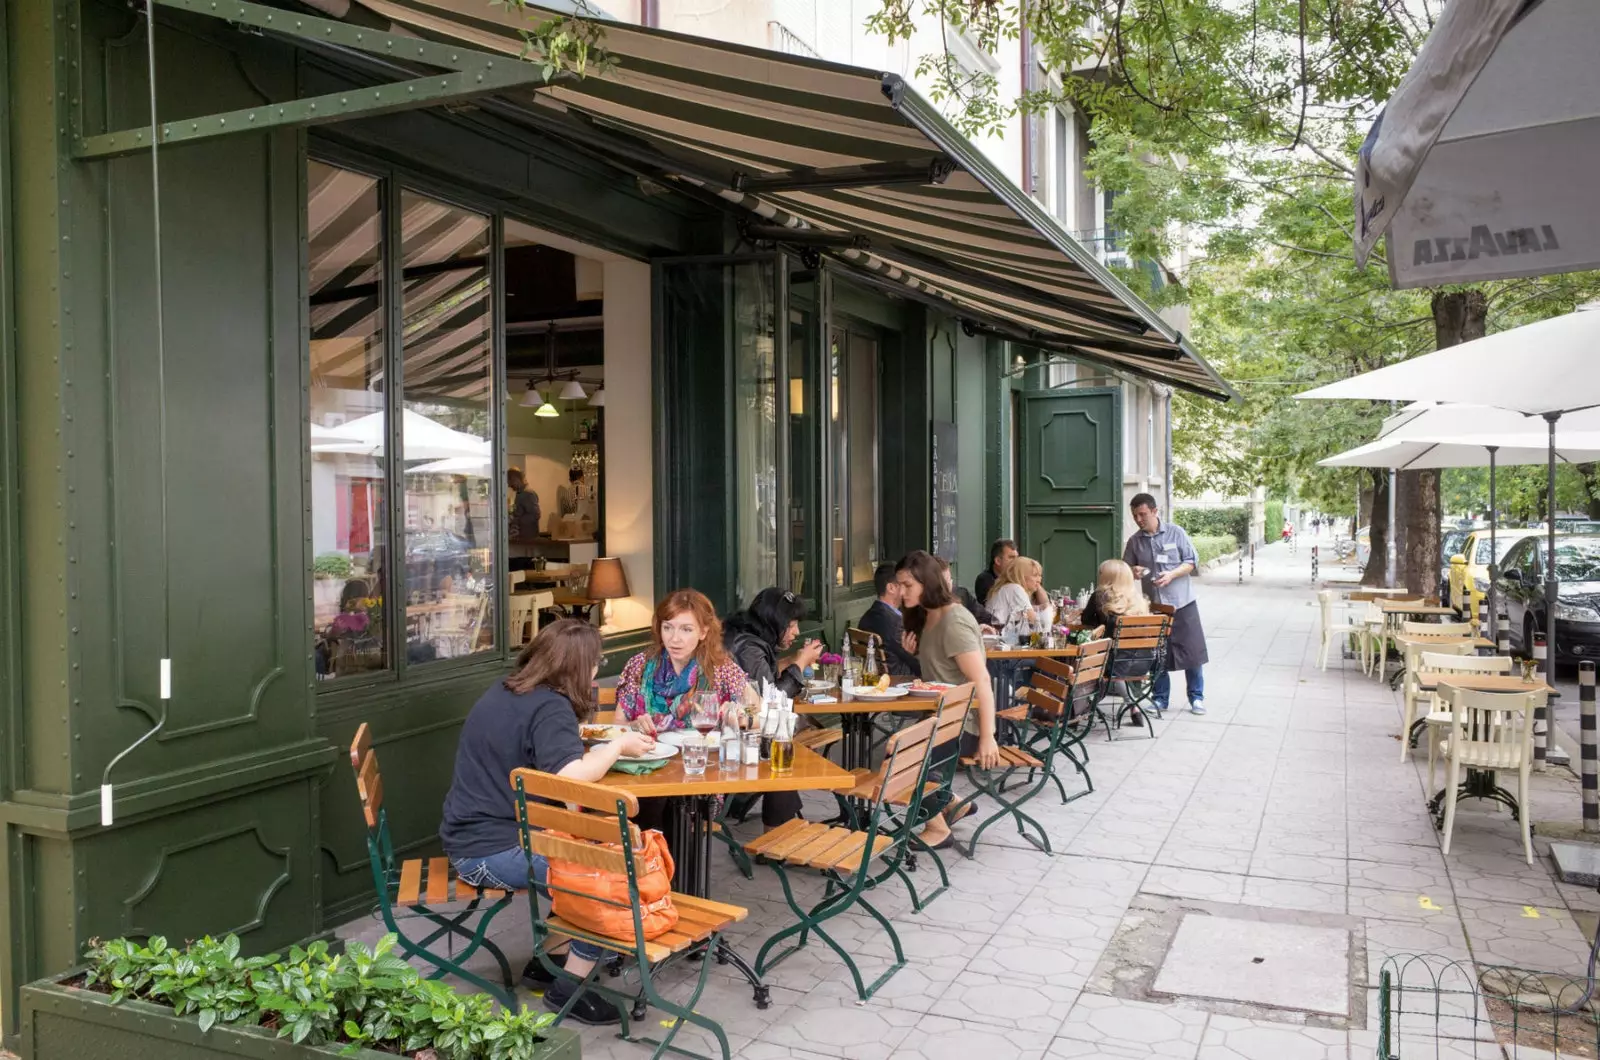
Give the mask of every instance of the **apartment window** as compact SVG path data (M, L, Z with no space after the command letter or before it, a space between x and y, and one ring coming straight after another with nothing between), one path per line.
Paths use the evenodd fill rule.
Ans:
M1063 227L1072 229L1071 202L1071 149L1073 142L1073 134L1070 121L1064 110L1057 108L1052 112L1053 124L1053 161L1054 193L1053 202L1054 214Z
M407 666L495 649L496 494L493 449L494 380L491 218L405 190L379 178L311 160L307 174L311 496L316 664L322 680L395 669L398 652Z
M833 518L832 522L834 579L837 586L856 586L871 582L879 558L878 451L879 441L878 390L880 345L877 337L851 328L834 327L830 339L829 373L831 406L829 430L833 456Z
M1123 447L1122 462L1125 475L1136 475L1139 466L1138 453L1141 396L1139 388L1125 382L1121 384L1123 413L1122 418L1122 429Z
M1146 478L1152 480L1157 477L1156 442L1157 435L1156 426L1156 410L1159 403L1155 394L1151 393L1147 401L1146 424L1146 443L1145 447L1146 461Z

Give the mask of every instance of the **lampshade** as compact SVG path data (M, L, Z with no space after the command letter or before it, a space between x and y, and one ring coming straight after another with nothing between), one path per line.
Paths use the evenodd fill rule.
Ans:
M605 393L602 386L594 392L589 401L591 407L605 407Z
M789 413L794 416L801 416L805 414L804 404L805 380L800 378L791 378L789 394Z
M589 397L581 384L575 379L567 382L560 391L558 397L563 400L582 400Z
M530 379L525 391L519 403L523 407L537 407L543 404L543 399L539 392Z
M558 417L560 414L556 406L548 401L544 401L535 411L534 416L545 418ZM530 404L524 400L523 404Z
M600 557L591 561L586 594L590 600L603 600L624 598L630 595L625 572L621 559L613 557Z

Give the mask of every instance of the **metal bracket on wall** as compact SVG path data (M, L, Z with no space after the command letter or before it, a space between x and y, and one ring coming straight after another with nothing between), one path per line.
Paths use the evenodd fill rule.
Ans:
M429 41L238 0L145 0L166 7L294 38L336 45L450 71L398 82L162 123L159 144L177 144L276 127L323 124L449 102L519 86L546 83L542 65L514 57ZM106 159L149 150L151 129L145 126L80 138L74 145L74 157L81 160Z

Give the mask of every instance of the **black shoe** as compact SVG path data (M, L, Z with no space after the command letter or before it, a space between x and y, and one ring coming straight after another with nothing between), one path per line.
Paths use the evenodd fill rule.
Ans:
M1128 719L1129 725L1133 727L1143 727L1145 724L1144 716L1139 712L1136 711L1131 713Z
M567 1018L590 1026L601 1026L620 1023L620 1014L618 1008L592 991L586 990L571 1007ZM551 1012L558 1012L564 1007L576 988L576 984L563 980L556 980L545 990L543 998L544 1007Z
M545 967L538 957L533 957L527 964L521 973L521 981L524 986L536 992L542 991L556 981L556 977Z

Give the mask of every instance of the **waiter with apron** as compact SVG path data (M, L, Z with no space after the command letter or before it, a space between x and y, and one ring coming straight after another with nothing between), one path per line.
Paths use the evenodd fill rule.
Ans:
M1140 492L1130 502L1131 513L1139 529L1126 543L1123 559L1142 582L1145 593L1152 602L1171 606L1174 611L1165 671L1157 676L1152 691L1152 706L1165 711L1170 697L1170 671L1184 670L1186 678L1186 689L1191 711L1198 715L1205 714L1203 666L1208 660L1206 642L1193 591L1192 577L1198 570L1196 553L1184 529L1161 521L1154 496Z

